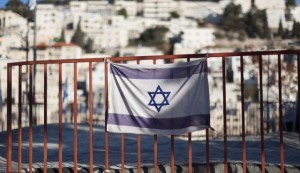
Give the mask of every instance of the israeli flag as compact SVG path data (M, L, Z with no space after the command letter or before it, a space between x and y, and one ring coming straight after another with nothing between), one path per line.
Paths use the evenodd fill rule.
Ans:
M110 72L109 75L109 105L107 125L107 130L111 132L121 133L152 134L175 135L205 129L210 127L210 116L209 91L207 73L207 64L205 59L201 59L195 61L170 64L154 65L136 65L109 63Z

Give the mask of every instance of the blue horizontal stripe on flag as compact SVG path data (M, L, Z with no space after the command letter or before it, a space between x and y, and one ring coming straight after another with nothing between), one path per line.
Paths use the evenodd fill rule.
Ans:
M207 67L206 62L199 62L199 64L189 66L185 67L181 67L163 68L132 68L124 66L120 66L112 64L110 64L110 72L114 75L116 75L122 77L136 79L170 79L185 78L190 77L195 74L198 74L207 72Z
M148 118L137 116L122 114L109 113L108 116L108 124L127 126L137 127L142 128L157 129L164 130L181 129L193 126L210 126L210 114L204 114L192 115L183 117L171 118Z

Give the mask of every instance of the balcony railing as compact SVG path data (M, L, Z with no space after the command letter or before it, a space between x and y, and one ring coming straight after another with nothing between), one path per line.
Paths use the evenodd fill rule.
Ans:
M299 113L300 63L300 50L282 50L280 51L265 51L197 54L156 56L117 57L110 57L109 61L122 63L133 62L137 64L148 62L155 64L159 61L164 61L170 63L177 61L191 61L198 58L208 57L209 76L209 83L211 90L211 109L212 125L218 133L222 133L223 151L224 172L228 172L229 168L228 153L228 136L241 136L241 159L243 172L247 173L247 165L246 136L251 135L260 135L260 160L261 172L265 172L266 168L265 141L265 133L278 132L279 136L280 160L279 164L281 173L285 172L284 140L284 130L299 131ZM78 138L78 122L88 121L89 133L89 161L89 169L92 173L95 164L104 165L104 170L110 170L109 150L110 146L109 142L110 134L106 130L103 142L105 155L96 157L105 157L104 163L94 163L94 144L93 127L96 118L100 121L106 122L108 114L108 67L105 58L85 58L79 59L47 60L9 63L7 67L7 161L7 172L22 171L22 130L24 116L28 116L28 157L28 171L33 172L33 140L34 136L33 129L34 124L43 124L43 170L47 172L48 137L47 132L49 123L58 123L58 170L62 173L63 165L63 121L69 121L73 122L74 172L77 172L78 164ZM208 129L200 133L188 133L187 138L188 172L192 172L193 154L192 145L195 134L200 135L205 142L205 171L210 172L210 161L216 159L210 153L210 140L214 135ZM82 118L82 109L78 107L82 101L78 94L78 68L86 65L87 69L86 101L84 105L89 105L84 111L84 118ZM68 82L72 84L73 88L68 90L72 100L68 102L70 113L65 113L64 90L63 78L69 75ZM137 173L142 173L141 134L136 136ZM158 136L153 134L153 162L154 172L158 173ZM171 172L175 173L175 135L170 135L170 162ZM104 110L97 112L93 92L98 85L103 89L102 99L99 104ZM17 138L18 153L17 162L17 170L13 170L12 164L13 160L12 152L13 138ZM121 134L120 163L121 172L125 171L124 143L125 134ZM94 75L99 75L95 70L96 65L103 68L103 82L96 86ZM28 77L25 81L27 86L22 79L22 71L28 67ZM287 82L287 74L294 74L294 84ZM229 88L235 85L234 92L235 101L230 100L233 94ZM297 87L292 91L285 88L293 84ZM240 74L232 74L231 68L238 67L234 71ZM292 57L296 64L290 61L285 57ZM54 92L56 96L51 99L49 95ZM65 118L62 114L67 114L73 118ZM17 129L17 134L12 132L13 127ZM17 92L13 92L13 86L17 87ZM219 89L220 95L213 95ZM40 98L33 98L39 92ZM293 112L288 115L288 111Z

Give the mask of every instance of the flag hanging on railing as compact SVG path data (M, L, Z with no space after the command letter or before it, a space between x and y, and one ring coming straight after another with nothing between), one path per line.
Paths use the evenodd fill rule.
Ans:
M156 65L134 65L109 63L110 70L109 77L109 105L107 125L107 130L111 132L124 133L147 134L173 134L175 135L205 129L210 127L210 115L209 92L207 74L207 64L205 59L201 59L196 61L170 64Z

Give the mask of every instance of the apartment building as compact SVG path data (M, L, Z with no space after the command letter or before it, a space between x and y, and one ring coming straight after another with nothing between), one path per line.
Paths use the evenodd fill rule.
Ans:
M20 15L11 11L0 10L0 30L1 34L10 35L12 35L10 34L24 36L26 35L27 27L27 19Z
M285 0L278 0L274 1L274 0L273 1L267 0L255 0L254 2L255 6L259 9L285 9Z
M84 12L93 12L98 13L102 15L107 16L115 14L115 9L113 5L109 4L109 2L107 1L70 1L70 9L71 13Z
M180 49L189 48L191 52L192 51L195 52L200 49L204 47L209 46L215 45L214 39L215 41L214 31L216 31L212 28L185 28L183 29L182 30L182 40L180 43L176 43L175 45L175 49Z
M206 19L211 16L214 16L219 15L223 13L223 9L221 7L219 3L214 2L210 2L192 1L179 1L178 4L177 8L178 8L177 12L181 15L180 16L197 19Z
M300 6L296 6L295 8L291 9L291 14L293 15L293 19L297 22L300 22Z
M86 12L82 12L84 13L73 14L74 16L74 21L73 19L74 26L74 28L75 30L80 19L80 23L82 31L86 33L91 33L96 32L100 29L101 29L103 25L107 25L108 21L108 19L107 19L100 14L96 13Z
M88 32L88 37L92 38L94 42L94 46L96 47L103 48L112 48L123 47L127 46L128 42L128 31L125 30L121 28L118 28L110 26L107 26L102 28L97 32L96 32L89 34Z
M170 12L175 11L176 11L177 7L177 3L173 0L144 0L143 3L143 16L147 18L153 18L164 19L168 19L170 16Z
M122 0L119 0L115 1L115 3L116 10L118 10L122 9L122 8L126 10L128 18L135 18L137 15L138 5L136 1L128 1Z
M64 15L63 11L57 8L52 4L41 4L37 6L36 15L37 35L37 40L38 44L43 42L48 44L52 42L55 37L59 38L63 29L64 25Z
M280 20L284 29L285 28L287 27L287 24L285 16L285 9L273 8L275 9L266 9L267 19L269 28L273 29L275 28L276 30L279 26Z

